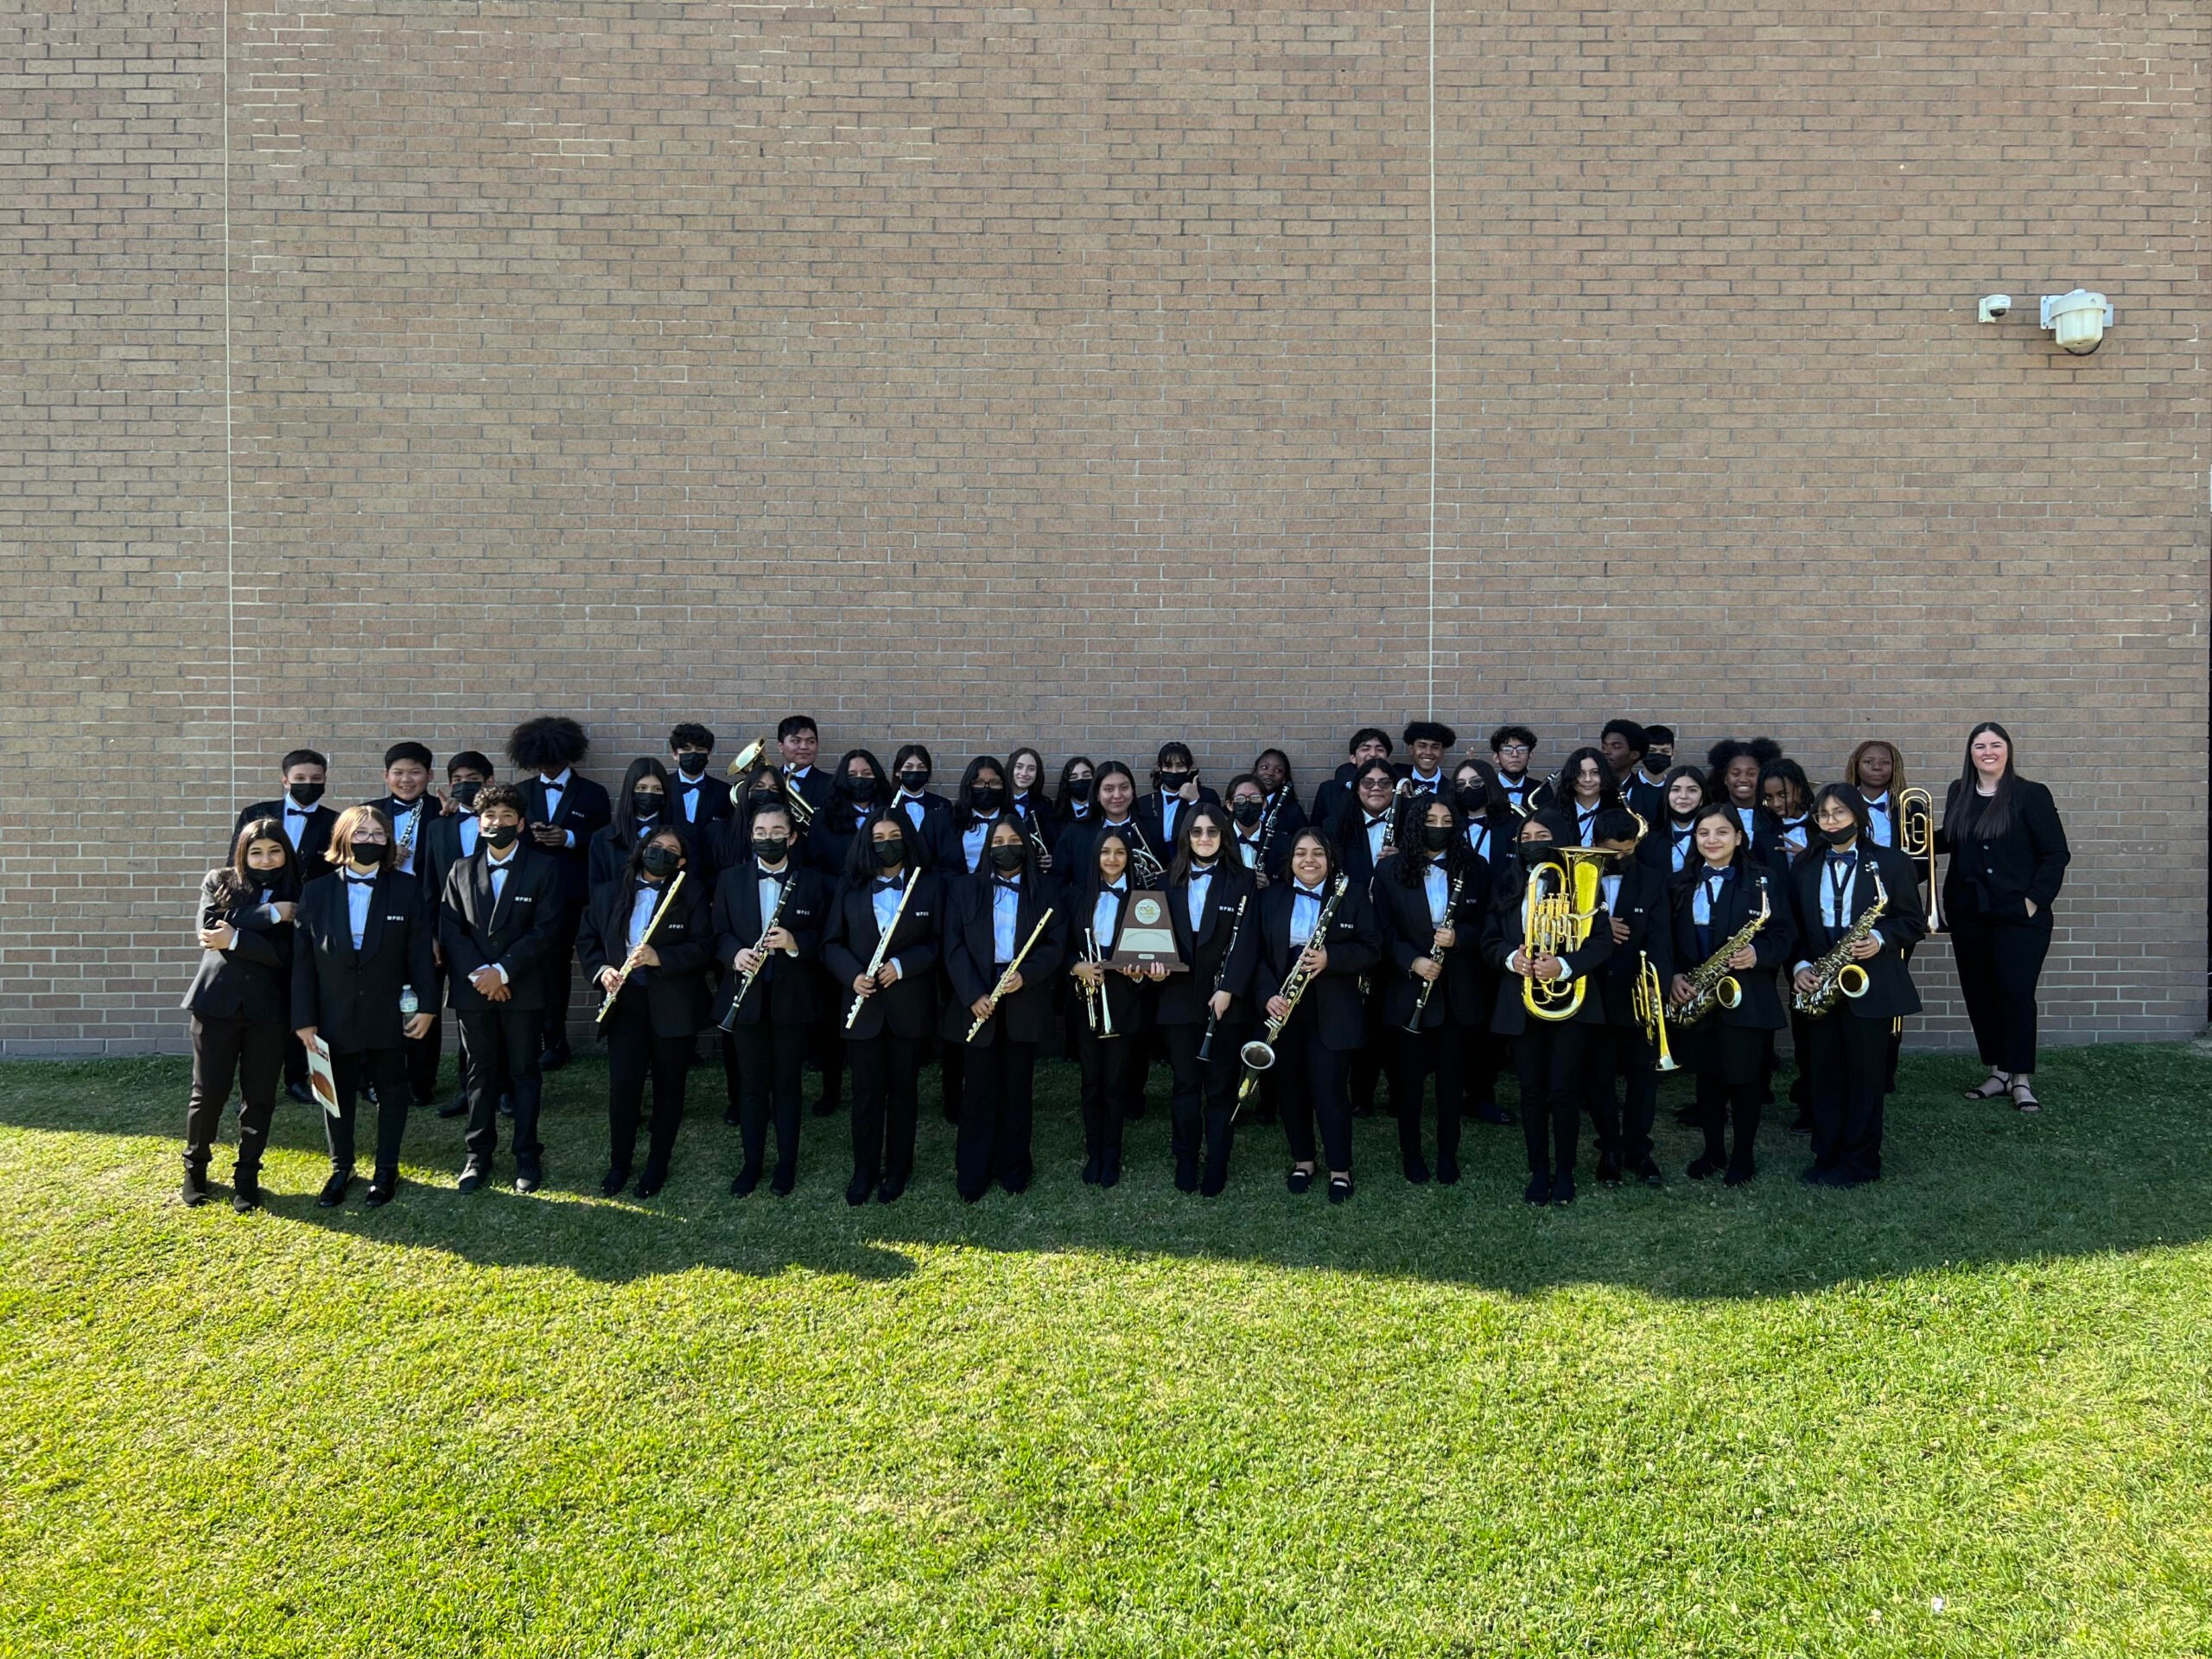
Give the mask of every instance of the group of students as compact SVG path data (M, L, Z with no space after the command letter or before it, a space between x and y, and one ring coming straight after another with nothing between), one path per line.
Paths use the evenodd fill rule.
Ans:
M1938 824L1923 817L1895 744L1864 741L1822 787L1766 739L1720 741L1700 767L1676 763L1669 729L1618 719L1543 775L1527 727L1499 727L1482 759L1433 720L1405 726L1406 760L1378 728L1354 734L1347 763L1303 801L1283 750L1268 748L1217 794L1182 742L1162 744L1142 790L1128 764L1071 757L1051 788L1038 750L972 758L944 795L925 746L849 750L825 770L813 721L792 715L718 779L706 727L676 726L667 757L632 760L613 796L578 772L589 744L575 720L543 715L515 728L505 750L522 782L500 782L483 753L452 756L441 792L426 747L402 741L385 754L385 796L337 811L324 804L326 757L302 748L283 757L284 794L238 814L229 861L201 883L183 1198L204 1203L216 1130L234 1083L242 1100L233 1205L251 1209L279 1084L306 1100L306 1044L327 1051L335 1086L322 1205L341 1204L356 1177L355 1115L365 1096L377 1113L368 1204L392 1198L407 1115L435 1091L443 1010L460 1025L464 1192L488 1182L505 1117L518 1192L542 1184L541 1076L567 1062L573 962L582 962L609 1058L607 1196L664 1185L700 1039L715 1031L740 1149L733 1193L793 1189L806 1064L821 1067L824 1116L851 1083L849 1203L895 1201L913 1178L919 1072L938 1062L963 1198L1031 1183L1033 1071L1041 1053L1077 1060L1088 1183L1112 1186L1154 1063L1169 1066L1172 1156L1179 1190L1219 1194L1242 1118L1281 1124L1290 1191L1352 1196L1352 1122L1386 1086L1408 1181L1457 1181L1463 1119L1512 1123L1494 1084L1509 1063L1517 1078L1532 1203L1573 1203L1582 1117L1595 1123L1599 1180L1662 1183L1651 1136L1661 1070L1688 1066L1704 1146L1688 1176L1749 1181L1782 1029L1791 1029L1811 1183L1847 1187L1876 1178L1902 1020L1919 1008L1909 959L1929 930L1926 848L1950 856L1939 895L1987 1079L1967 1094L2035 1111L2036 988L2069 850L2048 789L2018 774L2003 728L1977 726Z

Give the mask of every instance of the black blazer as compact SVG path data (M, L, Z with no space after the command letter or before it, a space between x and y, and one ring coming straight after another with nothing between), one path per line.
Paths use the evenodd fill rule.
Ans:
M944 880L935 870L912 871L906 879L918 884L906 896L885 961L897 965L899 977L892 986L876 989L865 1001L848 1033L850 1040L867 1041L886 1032L912 1041L929 1038L937 1012L937 967L940 962ZM852 982L867 970L881 935L874 907L874 881L842 888L834 898L822 945L822 958L841 995L836 1006L841 1020L853 1007Z
M1317 787L1309 822L1326 827L1333 823L1346 804L1356 799L1353 785L1357 771L1350 762L1339 764L1332 776Z
M729 816L731 807L729 784L723 779L704 775L696 783L682 776L680 771L671 769L669 775L671 821L688 826L703 836L714 822ZM696 796L696 806L688 817L682 804L687 794Z
M1338 850L1338 861L1344 873L1352 877L1356 885L1363 886L1375 875L1378 862L1371 855L1365 810L1355 799L1350 802L1330 828L1330 834ZM1388 816L1395 819L1399 804L1394 799Z
M546 791L543 779L534 773L524 785L527 801L525 838L530 838L528 826L546 822L569 833L573 844L561 849L541 848L532 840L533 849L554 859L559 875L559 892L564 906L571 915L580 912L589 887L589 850L594 836L612 822L611 799L604 787L572 769L557 811L549 816L546 810Z
M1189 971L1171 975L1158 988L1155 1017L1160 1025L1203 1024L1208 1017L1207 1005L1217 987L1238 1000L1229 1016L1232 1021L1249 1018L1254 979L1259 959L1260 893L1239 862L1220 859L1208 889L1200 926L1193 930L1189 917L1188 881L1171 882L1166 893L1178 951ZM1241 926L1236 920L1240 900L1244 906Z
M1770 866L1755 857L1747 859L1720 896L1710 924L1711 948L1716 950L1758 911L1760 890L1767 893L1770 917L1752 941L1757 965L1736 975L1744 995L1736 1009L1718 1008L1707 1017L1727 1025L1777 1031L1789 1023L1777 982L1777 971L1796 960L1796 931L1787 878L1777 876ZM1704 867L1700 861L1670 882L1671 944L1675 974L1694 975L1707 958L1700 947L1694 916L1694 894Z
M1491 1011L1491 1030L1503 1035L1520 1035L1529 1029L1529 1017L1524 1001L1524 980L1509 968L1510 958L1522 944L1526 934L1525 909L1528 871L1518 869L1484 916L1479 950L1482 959L1499 974ZM1583 945L1560 957L1571 978L1584 979L1584 995L1571 1020L1556 1023L1600 1025L1609 1023L1604 976L1598 972L1614 953L1610 916L1600 903Z
M1636 855L1637 861L1665 879L1671 879L1675 873L1673 861L1673 850L1675 830L1662 806L1659 813L1649 819L1649 829L1638 844ZM1693 836L1685 842L1687 864L1695 865L1699 861Z
M1088 885L1096 847L1107 825L1102 814L1095 812L1088 817L1067 826L1052 849L1054 865L1050 878L1066 894L1072 896ZM1157 823L1147 827L1134 810L1128 822L1119 828L1135 842L1142 845L1165 870L1171 855L1159 842ZM956 855L950 868L958 868L957 837ZM1139 880L1133 863L1131 876L1133 883Z
M296 851L303 878L328 871L329 868L321 856L327 849L338 815L333 809L318 803L308 813ZM276 819L282 824L289 801L283 799L252 803L241 810L235 820L231 837L232 843L249 822L265 817Z
M1254 873L1265 875L1271 884L1281 880L1287 867L1289 847L1296 831L1285 833L1279 828L1283 817L1279 817L1277 829L1255 847L1255 861L1248 868ZM1237 826L1237 835L1232 839L1232 849L1240 864L1243 862L1245 844L1243 836L1243 826ZM1287 817L1291 809L1287 804L1282 817ZM1256 839L1258 832L1255 825L1253 833Z
M414 817L415 832L409 861L412 870L399 872L418 884L426 899L435 906L441 891L429 852L434 827L460 815L445 813L443 803L435 796L426 792L421 798L420 814ZM392 823L396 858L399 848L407 843L407 837L396 807L396 798L386 794L362 803L379 809Z
M628 860L635 849L635 840L623 836L619 825L610 822L593 835L587 853L588 887L594 889L607 882L626 878ZM697 868L702 861L702 843L713 826L698 827L663 817L656 822L651 832L656 834L664 827L674 828L683 847L687 866L694 872L686 887L697 885L710 888L712 884ZM547 851L531 843L532 849L542 854Z
M1147 1025L1148 986L1110 968L1103 976L1101 988L1112 1017L1112 1029L1117 1036L1136 1033ZM1082 987L1072 980L1071 969L1085 954L1084 930L1091 927L1095 913L1094 895L1080 889L1067 892L1068 934L1065 967L1071 972L1070 993L1074 1018L1089 1019ZM1102 957L1110 960L1129 915L1126 899L1107 936L1093 938ZM1125 881L1129 893L1138 890L1133 874ZM1166 983L1189 977L1187 974L1174 974Z
M2011 821L2003 835L1992 839L1980 834L1978 821L1970 828L1964 823L1965 804L1955 791L1936 838L1937 850L1951 855L1942 890L1945 913L2008 920L2026 919L2026 901L2034 900L2038 919L2050 914L2070 859L2070 851L2050 790L2038 782L2015 777Z
M1859 1017L1889 1020L1920 1012L1922 1005L1906 963L1907 951L1926 934L1926 920L1913 865L1902 855L1861 836L1850 900L1850 912L1854 918L1873 903L1875 893L1869 861L1878 869L1888 902L1875 932L1885 947L1879 954L1860 963L1870 977L1864 997L1838 1000L1836 1009ZM1799 944L1789 974L1794 979L1798 962L1808 963L1831 950L1840 932L1828 929L1822 919L1822 901L1827 880L1826 850L1800 860L1792 868L1789 885Z
M831 894L827 879L791 855L785 868L792 884L783 906L779 925L792 934L798 955L772 952L739 1014L738 1024L752 1027L767 1019L782 1025L803 1025L815 1019L819 1008L818 976L810 969L818 960ZM758 863L749 858L721 872L717 880L712 912L715 959L721 974L721 990L713 1007L718 1021L739 993L741 978L733 963L737 952L754 947L766 928L760 902Z
M303 889L296 921L290 1020L295 1029L313 1026L335 1054L396 1048L404 1040L399 1001L403 985L415 988L422 1013L434 1013L433 910L416 880L385 870L373 882L360 950L353 949L345 879L337 873L314 880Z
M835 780L829 770L820 765L810 766L804 777L796 777L787 770L784 774L785 787L797 791L817 817L830 810L836 795Z
M1381 929L1362 879L1351 878L1324 943L1329 957L1327 965L1306 991L1295 1018L1317 1020L1323 1044L1334 1052L1351 1052L1365 1044L1367 1018L1359 981L1382 953ZM1299 953L1288 943L1297 887L1293 880L1273 884L1259 897L1260 954L1254 994L1255 1016L1265 1019L1265 1003L1278 993Z
M714 965L709 890L695 872L688 876L651 941L660 959L658 966L637 968L625 982L620 995L625 1007L643 997L655 1035L670 1038L690 1037L709 1023L708 982ZM620 967L628 954L628 929L635 884L626 875L592 888L578 932L577 950L588 979L602 999L596 982L602 969Z
M227 898L227 869L209 870L200 886L194 925L204 926L211 920L227 922L237 932L232 946L221 950L205 950L181 1006L202 1017L283 1025L289 1016L294 924L273 920L248 897L234 903Z
M480 1012L497 1007L522 1013L545 1007L546 979L561 924L560 872L554 856L518 839L502 893L495 906L488 845L480 841L475 852L451 868L441 896L436 924L448 978L448 1001L456 1011ZM493 1005L476 990L467 976L491 963L507 970L510 1001Z
M1048 880L1035 883L1025 878L1017 911L1014 946L1018 951L1049 906L1054 912L1050 923L1021 966L1022 988L999 1004L999 1018L986 1025L974 1046L989 1046L1002 1023L1011 1041L1030 1043L1042 1041L1054 1026L1054 983L1067 958L1070 918L1065 894ZM974 1019L972 1004L995 988L1001 970L995 960L993 879L986 874L951 878L947 881L943 932L944 964L952 988L940 1029L944 1040L962 1044Z
M1634 991L1646 953L1657 973L1662 1000L1675 972L1672 938L1671 884L1668 877L1638 858L1616 861L1605 874L1620 876L1614 904L1608 906L1609 921L1626 923L1630 937L1615 942L1611 956L1599 972L1609 1024L1620 1028L1639 1026L1634 1009Z
M980 849L977 866L971 869L967 858L965 836L977 822L972 814L963 823L948 811L926 815L922 836L933 869L951 879L972 875L988 868ZM988 846L988 833L983 845Z
M1456 940L1444 960L1444 975L1431 995L1421 1024L1425 1031L1449 1023L1462 1027L1484 1027L1489 1018L1479 943L1493 886L1488 864L1471 858L1465 868L1460 892L1450 918ZM1403 1028L1411 1018L1423 983L1411 973L1415 960L1430 955L1434 935L1425 886L1407 887L1394 865L1376 880L1370 892L1381 920L1386 965L1381 969L1381 1019L1391 1028Z
M417 862L423 869L429 893L435 902L442 902L446 885L453 869L467 855L463 852L462 825L475 822L472 814L442 815L425 824L423 846ZM482 846L480 837L475 839L477 847ZM527 843L526 831L522 840Z
M1166 865L1175 843L1164 827L1165 804L1161 791L1155 789L1136 801L1132 810L1132 819L1139 824L1147 844ZM1202 785L1198 787L1197 802L1180 803L1176 812L1176 823L1179 830L1185 814L1198 804L1221 804L1219 795L1209 786Z
M1618 785L1622 802L1656 830L1665 811L1663 783L1649 779L1640 765L1632 770L1625 782Z

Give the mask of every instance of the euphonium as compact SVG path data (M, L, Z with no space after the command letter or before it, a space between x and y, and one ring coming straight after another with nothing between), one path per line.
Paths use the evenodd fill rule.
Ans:
M1522 950L1525 962L1541 955L1562 956L1582 946L1599 911L1600 867L1614 855L1606 850L1547 843L1542 846L1543 861L1531 868L1523 900L1524 931ZM1560 1022L1573 1018L1582 1004L1586 987L1580 976L1564 982L1541 982L1531 976L1523 979L1523 1007L1535 1018Z

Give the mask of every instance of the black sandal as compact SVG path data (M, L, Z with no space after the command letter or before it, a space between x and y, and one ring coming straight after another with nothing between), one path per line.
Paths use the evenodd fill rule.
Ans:
M1963 1098L1971 1101L1984 1101L1993 1099L2007 1093L2012 1086L2009 1075L1993 1069L1989 1077L1981 1084L1973 1089L1963 1091Z
M2033 1092L2031 1086L2024 1081L2015 1081L2008 1086L2015 1110L2023 1113L2036 1113L2041 1110L2041 1103Z

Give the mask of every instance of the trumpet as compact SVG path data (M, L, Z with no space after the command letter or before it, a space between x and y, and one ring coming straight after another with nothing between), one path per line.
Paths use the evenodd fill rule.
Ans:
M1327 931L1338 906L1348 888L1348 879L1339 874L1317 918L1314 930L1299 952L1277 993L1289 1005L1281 1019L1270 1017L1265 1023L1265 1036L1243 1044L1239 1056L1246 1070L1237 1096L1239 1105L1256 1090L1259 1073L1273 1066L1276 1058L1273 1046L1310 984L1313 975L1307 966L1309 953L1319 945L1325 950Z
M766 964L765 961L751 970L741 975L738 988L728 1010L717 1023L723 1031L734 1031L736 1025L736 1015ZM757 953L766 952L767 938L778 928L784 910L798 883L795 874L783 884L775 906L753 950Z
M999 1002L1007 994L1023 962L1031 951L1053 917L1054 912L1049 908L1043 912L1033 931L988 994L988 1006L983 1014L976 1018L968 1030L965 1041L972 1043L995 1012Z
M907 901L918 883L918 872L910 870L889 926L882 931L867 966L867 977L872 982L881 970ZM845 1030L850 1031L854 1027L867 1000L865 996L856 994L844 1022Z
M1913 861L1925 861L1929 887L1927 921L1930 935L1948 931L1940 908L1940 886L1937 871L1935 823L1929 791L1916 786L1897 791L1897 850Z
M782 769L786 802L796 827L801 830L810 830L816 810L792 779L793 767L787 763Z
M1560 956L1580 947L1586 940L1599 909L1599 867L1614 855L1605 850L1546 843L1544 861L1531 868L1523 900L1524 935L1521 954L1527 963L1539 955ZM1565 983L1539 981L1532 976L1523 978L1522 997L1525 1007L1533 1016L1554 1022L1571 1020L1582 1006L1587 985L1579 976Z
M1678 1063L1672 1058L1669 1047L1664 1006L1664 988L1647 951L1639 952L1639 969L1632 995L1632 1012L1643 1027L1647 1040L1654 1045L1658 1054L1655 1069L1662 1073L1678 1070Z
M651 917L639 941L639 949L650 944L684 882L688 871L679 870ZM633 949L620 968L614 985L607 990L595 1018L597 1022L603 1023L613 1009L636 963L636 952Z
M1421 1027L1421 1020L1434 989L1443 976L1440 971L1437 978L1425 981L1417 996L1409 1021L1402 1028L1409 1033L1418 1033ZM1455 926L1454 918L1465 882L1464 872L1454 876L1450 887L1445 909L1444 926ZM1432 944L1431 957L1441 969L1446 952L1446 948Z
M1086 1024L1089 1029L1102 1039L1112 1038L1119 1034L1114 1030L1111 1015L1110 996L1103 982L1095 986L1077 978L1085 1002ZM1085 963L1103 967L1105 958L1092 930L1087 927L1084 931Z

